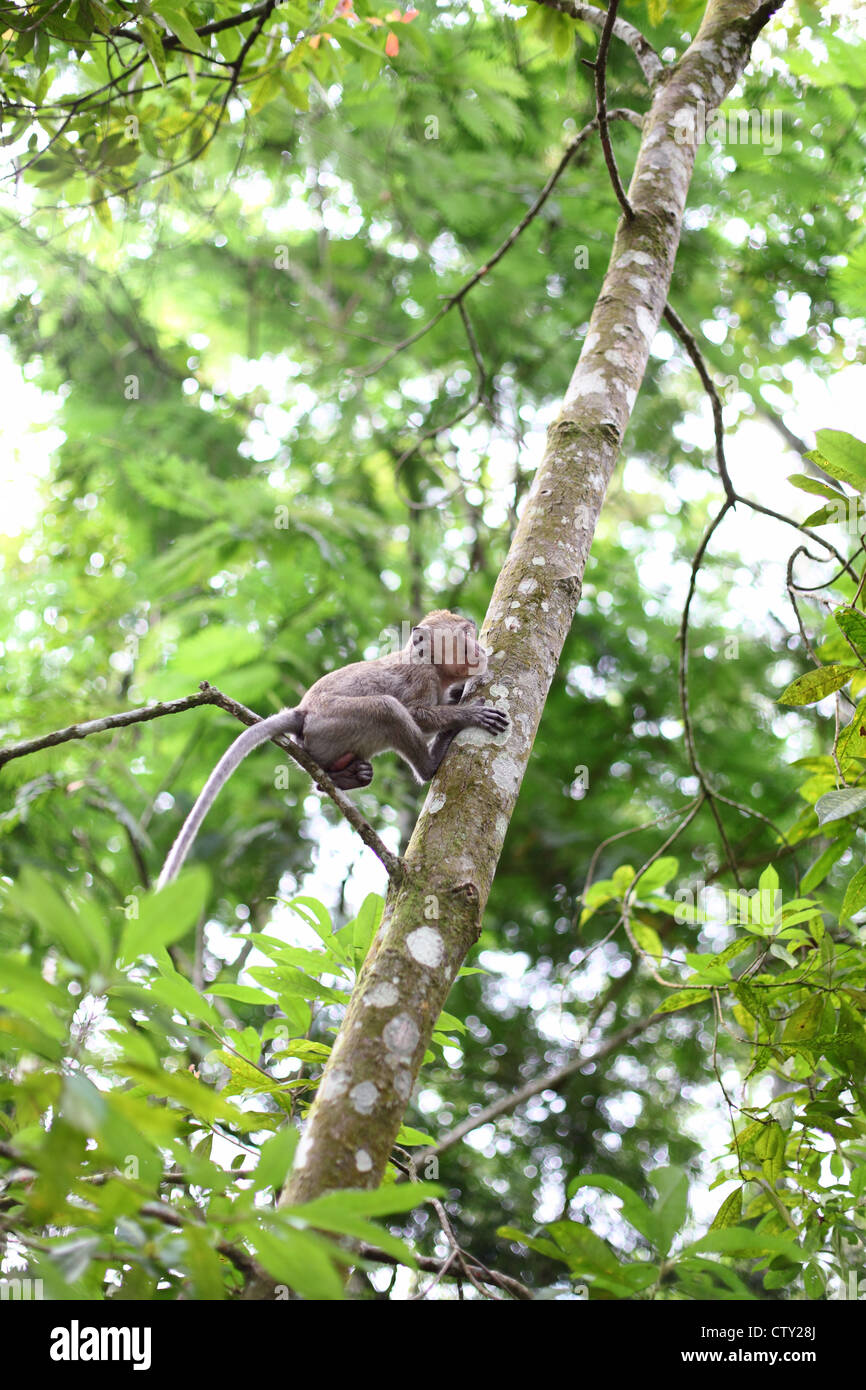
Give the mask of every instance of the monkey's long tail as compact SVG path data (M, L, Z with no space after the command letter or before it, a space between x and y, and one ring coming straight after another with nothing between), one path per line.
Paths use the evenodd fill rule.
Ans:
M177 876L192 846L204 819L222 787L246 756L258 746L281 734L302 734L305 716L300 707L281 711L247 728L230 746L217 763L192 808L169 852L158 879L157 892Z

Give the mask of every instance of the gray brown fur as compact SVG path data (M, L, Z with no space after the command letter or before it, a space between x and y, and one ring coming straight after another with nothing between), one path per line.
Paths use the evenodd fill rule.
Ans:
M471 621L442 609L428 614L413 631L404 649L377 659L355 663L326 674L312 685L296 708L283 711L245 730L224 754L212 772L169 853L157 884L160 888L177 875L218 792L249 752L278 734L299 734L304 747L343 791L367 786L374 777L370 759L383 751L394 750L411 766L420 783L431 780L457 733L466 728L480 728L497 735L507 729L507 717L495 707L480 705L460 706L455 703L467 681L484 675L488 663Z

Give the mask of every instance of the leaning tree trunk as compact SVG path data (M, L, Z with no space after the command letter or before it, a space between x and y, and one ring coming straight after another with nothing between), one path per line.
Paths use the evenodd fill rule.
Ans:
M668 293L696 149L697 111L708 114L725 99L744 68L755 36L778 4L755 5L754 0L710 0L697 36L680 61L657 81L628 195L633 215L620 221L606 275L560 415L550 429L545 451L481 630L493 657L482 692L508 711L513 726L503 746L477 741L458 747L435 780L408 847L403 881L390 891L382 925L356 987L309 1116L282 1205L307 1201L329 1189L376 1186L380 1182L432 1031L460 965L477 938L492 879L550 685L575 612L592 538Z

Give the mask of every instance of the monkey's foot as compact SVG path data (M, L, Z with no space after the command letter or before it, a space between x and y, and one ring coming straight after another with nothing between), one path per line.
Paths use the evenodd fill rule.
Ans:
M483 707L478 708L478 725L491 733L498 734L504 732L509 726L508 717L500 710L494 707Z
M350 754L342 756L327 772L337 788L344 790L352 790L367 786L373 779L373 767L369 761L362 760Z

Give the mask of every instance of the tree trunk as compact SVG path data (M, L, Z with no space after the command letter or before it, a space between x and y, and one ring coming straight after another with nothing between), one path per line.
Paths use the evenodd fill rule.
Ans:
M657 80L628 196L634 216L620 221L606 275L560 415L550 429L545 452L492 597L482 634L493 655L482 693L509 712L512 729L499 745L477 734L464 735L434 781L408 848L403 883L389 894L382 926L357 984L299 1146L294 1172L280 1205L307 1201L332 1188L375 1187L380 1182L435 1023L460 965L479 935L484 907L550 685L576 609L592 537L667 298L695 156L699 110L705 118L723 101L746 66L753 40L776 6L745 0L710 0L697 36L680 61ZM582 761L578 732L574 749L575 763Z

